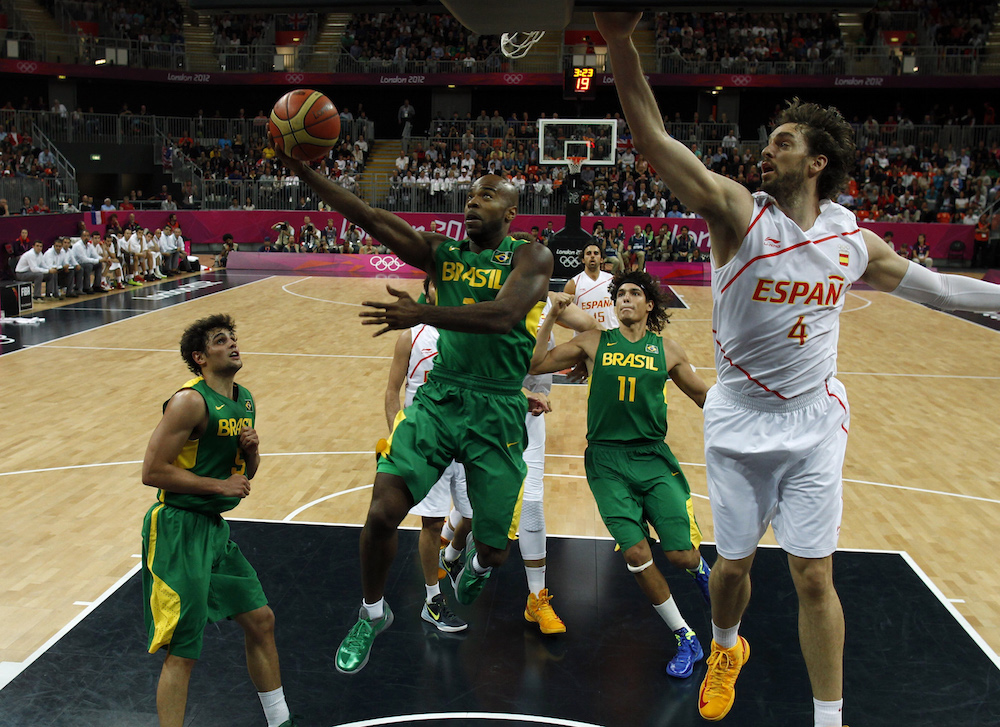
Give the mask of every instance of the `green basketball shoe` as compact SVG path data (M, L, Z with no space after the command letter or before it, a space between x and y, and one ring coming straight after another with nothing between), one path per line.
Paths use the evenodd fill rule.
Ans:
M472 563L476 553L474 540L466 549L468 551L464 566L458 576L455 592L457 601L464 605L470 605L478 598L491 574L492 569L488 570L483 574L477 574Z
M383 617L374 622L370 620L364 607L360 609L358 622L354 625L342 642L337 652L335 666L340 673L353 674L361 670L368 662L375 637L385 630L392 624L394 617L389 605L385 603Z

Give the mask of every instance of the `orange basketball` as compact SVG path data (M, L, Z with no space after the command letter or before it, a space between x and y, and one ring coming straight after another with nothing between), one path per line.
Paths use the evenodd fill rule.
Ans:
M338 141L341 127L339 112L332 102L320 92L309 89L297 89L284 94L273 106L269 121L269 134L275 146L289 156L302 161L316 160L324 156Z

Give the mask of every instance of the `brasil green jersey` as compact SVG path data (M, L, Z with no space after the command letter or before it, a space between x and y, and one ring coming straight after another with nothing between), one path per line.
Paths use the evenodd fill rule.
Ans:
M174 462L175 465L201 476L224 480L233 474L245 474L246 468L239 445L239 433L244 426L253 428L255 420L255 407L252 395L245 387L234 385L238 399L222 396L210 388L201 376L185 383L182 389L194 389L204 398L208 414L208 424L200 439L189 439ZM218 514L235 508L242 498L225 496L176 493L158 490L158 501L182 509L209 514Z
M504 334L465 333L440 329L438 344L439 355L434 369L443 368L461 376L471 376L519 386L528 371L544 301L538 301L525 318ZM470 250L470 241L445 241L438 246L435 257L435 276L437 291L437 306L456 306L494 300L511 271L514 252L520 245L532 243L507 236L496 250L489 249L476 253Z
M669 379L661 335L648 331L638 342L632 343L616 328L602 331L588 387L587 440L596 444L638 444L663 441L667 431L667 409L665 386Z

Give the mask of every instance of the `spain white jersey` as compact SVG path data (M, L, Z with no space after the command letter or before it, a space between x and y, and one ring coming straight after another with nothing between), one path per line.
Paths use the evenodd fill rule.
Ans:
M754 210L748 230L735 257L723 266L712 270L713 330L718 381L730 389L748 396L789 399L822 386L836 371L839 319L849 287L866 271L869 255L854 213L839 204L824 200L812 229L804 232L778 208L770 194L754 193Z
M411 344L409 360L407 366L404 403L404 408L411 405L418 388L426 382L428 374L433 368L435 360L438 354L438 341L439 333L437 329L429 325L419 324L411 328Z
M600 326L605 329L617 328L619 323L615 313L614 302L611 298L608 287L613 277L611 273L600 271L596 282L584 271L571 278L575 285L575 293L574 302L583 310L595 318Z

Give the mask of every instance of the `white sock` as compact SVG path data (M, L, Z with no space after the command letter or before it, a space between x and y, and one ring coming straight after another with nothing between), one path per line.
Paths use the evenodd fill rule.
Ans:
M454 547L453 543L449 543L445 550L444 559L449 562L452 562L460 558L463 551L462 550L458 550Z
M432 585L425 584L426 594L426 599L427 603L431 603L434 597L441 594L439 582Z
M375 621L384 617L384 609L385 603L384 598L381 598L373 604L369 604L363 598L363 607L367 613L370 620Z
M268 692L258 692L258 696L262 705L267 721L268 727L276 727L289 720L290 715L283 692L283 686Z
M681 614L675 602L671 595L665 602L653 606L656 611L672 631L676 631L683 628L686 631L691 630Z
M842 718L843 699L835 701L824 702L814 698L814 723L815 727L842 727L843 723Z
M544 565L537 567L530 567L526 565L525 570L529 591L536 595L545 588L545 578L546 566Z
M738 633L740 622L730 628L722 628L716 625L713 620L713 639L720 647L726 649L734 647L738 641Z
M479 560L479 555L477 552L474 556L471 564L474 571L477 575L482 575L490 571L492 569L483 566Z

